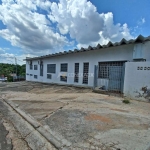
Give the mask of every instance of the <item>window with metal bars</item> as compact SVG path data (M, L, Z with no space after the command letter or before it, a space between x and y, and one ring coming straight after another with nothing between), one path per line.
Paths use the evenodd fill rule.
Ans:
M34 78L37 79L37 75L34 75Z
M34 70L38 70L38 66L36 65L34 65Z
M32 61L30 61L30 70L34 69L33 68Z
M66 63L65 63L61 64L60 68L61 67L60 71L63 72L67 72L68 68L68 64Z
M30 70L34 69L33 68L33 65L31 63L30 65Z
M75 74L74 78L74 82L77 82L78 84L79 78L79 63L75 63L75 68L74 72Z
M60 81L67 82L67 76L60 76Z
M89 67L89 63L84 63L83 68L83 84L88 84L88 79Z
M123 61L121 62L117 61L119 62L99 62L99 66L98 77L101 78L108 79L109 77L110 71L110 67L113 66L123 66L124 62Z
M52 75L51 74L47 74L47 79L51 79L52 77Z
M43 62L41 62L40 65L40 76L43 76Z
M56 64L47 64L47 73L56 73Z

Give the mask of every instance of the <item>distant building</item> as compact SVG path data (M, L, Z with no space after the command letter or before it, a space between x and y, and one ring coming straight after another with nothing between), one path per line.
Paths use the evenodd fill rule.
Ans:
M121 93L125 96L129 98L144 100L149 100L148 91L150 87L150 37L144 37L140 35L134 41L133 39L126 41L128 40L123 39L119 42L114 43L110 42L106 45L101 46L99 43L96 48L90 46L86 49L82 48L79 50L75 49L74 51L66 51L58 53L43 56L39 57L30 58L26 58L26 81L32 81L48 83L67 84L67 85L82 86L90 87L110 92L114 92ZM143 90L144 87L147 90Z
M10 76L15 77L17 76L16 73L11 73Z

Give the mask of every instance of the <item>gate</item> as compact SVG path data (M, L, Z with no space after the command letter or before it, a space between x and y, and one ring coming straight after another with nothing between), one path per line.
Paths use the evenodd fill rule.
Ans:
M122 66L109 66L109 78L108 87L108 91L113 92L122 93L123 91L123 83L124 79L123 81L124 75L124 65Z
M98 72L97 85L99 87L106 90L107 91L112 92L123 93L124 78L125 62L123 61L118 61L114 62L99 62Z

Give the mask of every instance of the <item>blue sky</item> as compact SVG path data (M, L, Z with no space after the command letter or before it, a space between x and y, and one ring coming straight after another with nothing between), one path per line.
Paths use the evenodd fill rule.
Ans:
M0 62L10 63L14 61L14 57L17 57L19 63L23 63L21 60L28 56L28 57L32 57L71 49L72 50L76 48L80 49L82 47L95 46L99 43L103 45L108 43L108 41L114 42L119 41L123 38L129 39L136 38L140 33L144 36L150 36L150 29L149 31L150 24L150 10L149 12L150 4L150 0L89 0L91 1L83 0L44 0L9 0L0 0Z
M139 34L141 34L145 36L149 36L150 34L150 29L149 31L150 23L150 1L148 0L111 0L99 0L101 1L95 0L91 0L92 3L96 6L99 13L105 12L103 13L112 12L114 15L114 23L118 23L118 22L122 24L125 23L127 23L132 32L136 28L134 27L139 26L139 28L133 33L132 34L136 36ZM145 19L145 23L143 24L141 23L141 19L143 18Z

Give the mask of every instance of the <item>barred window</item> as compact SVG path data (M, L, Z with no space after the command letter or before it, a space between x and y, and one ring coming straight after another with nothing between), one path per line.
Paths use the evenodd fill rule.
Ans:
M61 63L61 67L60 71L63 72L67 72L68 68L68 64L67 63L63 63L62 65Z
M75 74L74 78L74 82L78 82L79 78L79 63L75 63L75 68L74 72Z
M34 69L33 68L33 65L31 63L30 65L30 70Z
M89 67L89 63L84 63L83 70L83 84L88 84L88 79Z
M51 79L52 77L52 75L51 74L47 74L47 79Z
M99 63L99 78L109 78L109 64L107 63Z
M40 65L40 76L43 76L43 61Z
M34 65L34 70L38 70L38 66L36 65Z
M30 61L30 70L34 69L33 68L32 61Z
M47 64L47 73L56 73L56 64Z
M60 76L60 81L67 82L67 76Z
M34 78L37 79L37 75L34 75Z
M108 79L109 78L109 74L110 66L123 66L124 62L118 62L120 61L116 62L99 62L99 67L98 76L99 78L103 78Z

